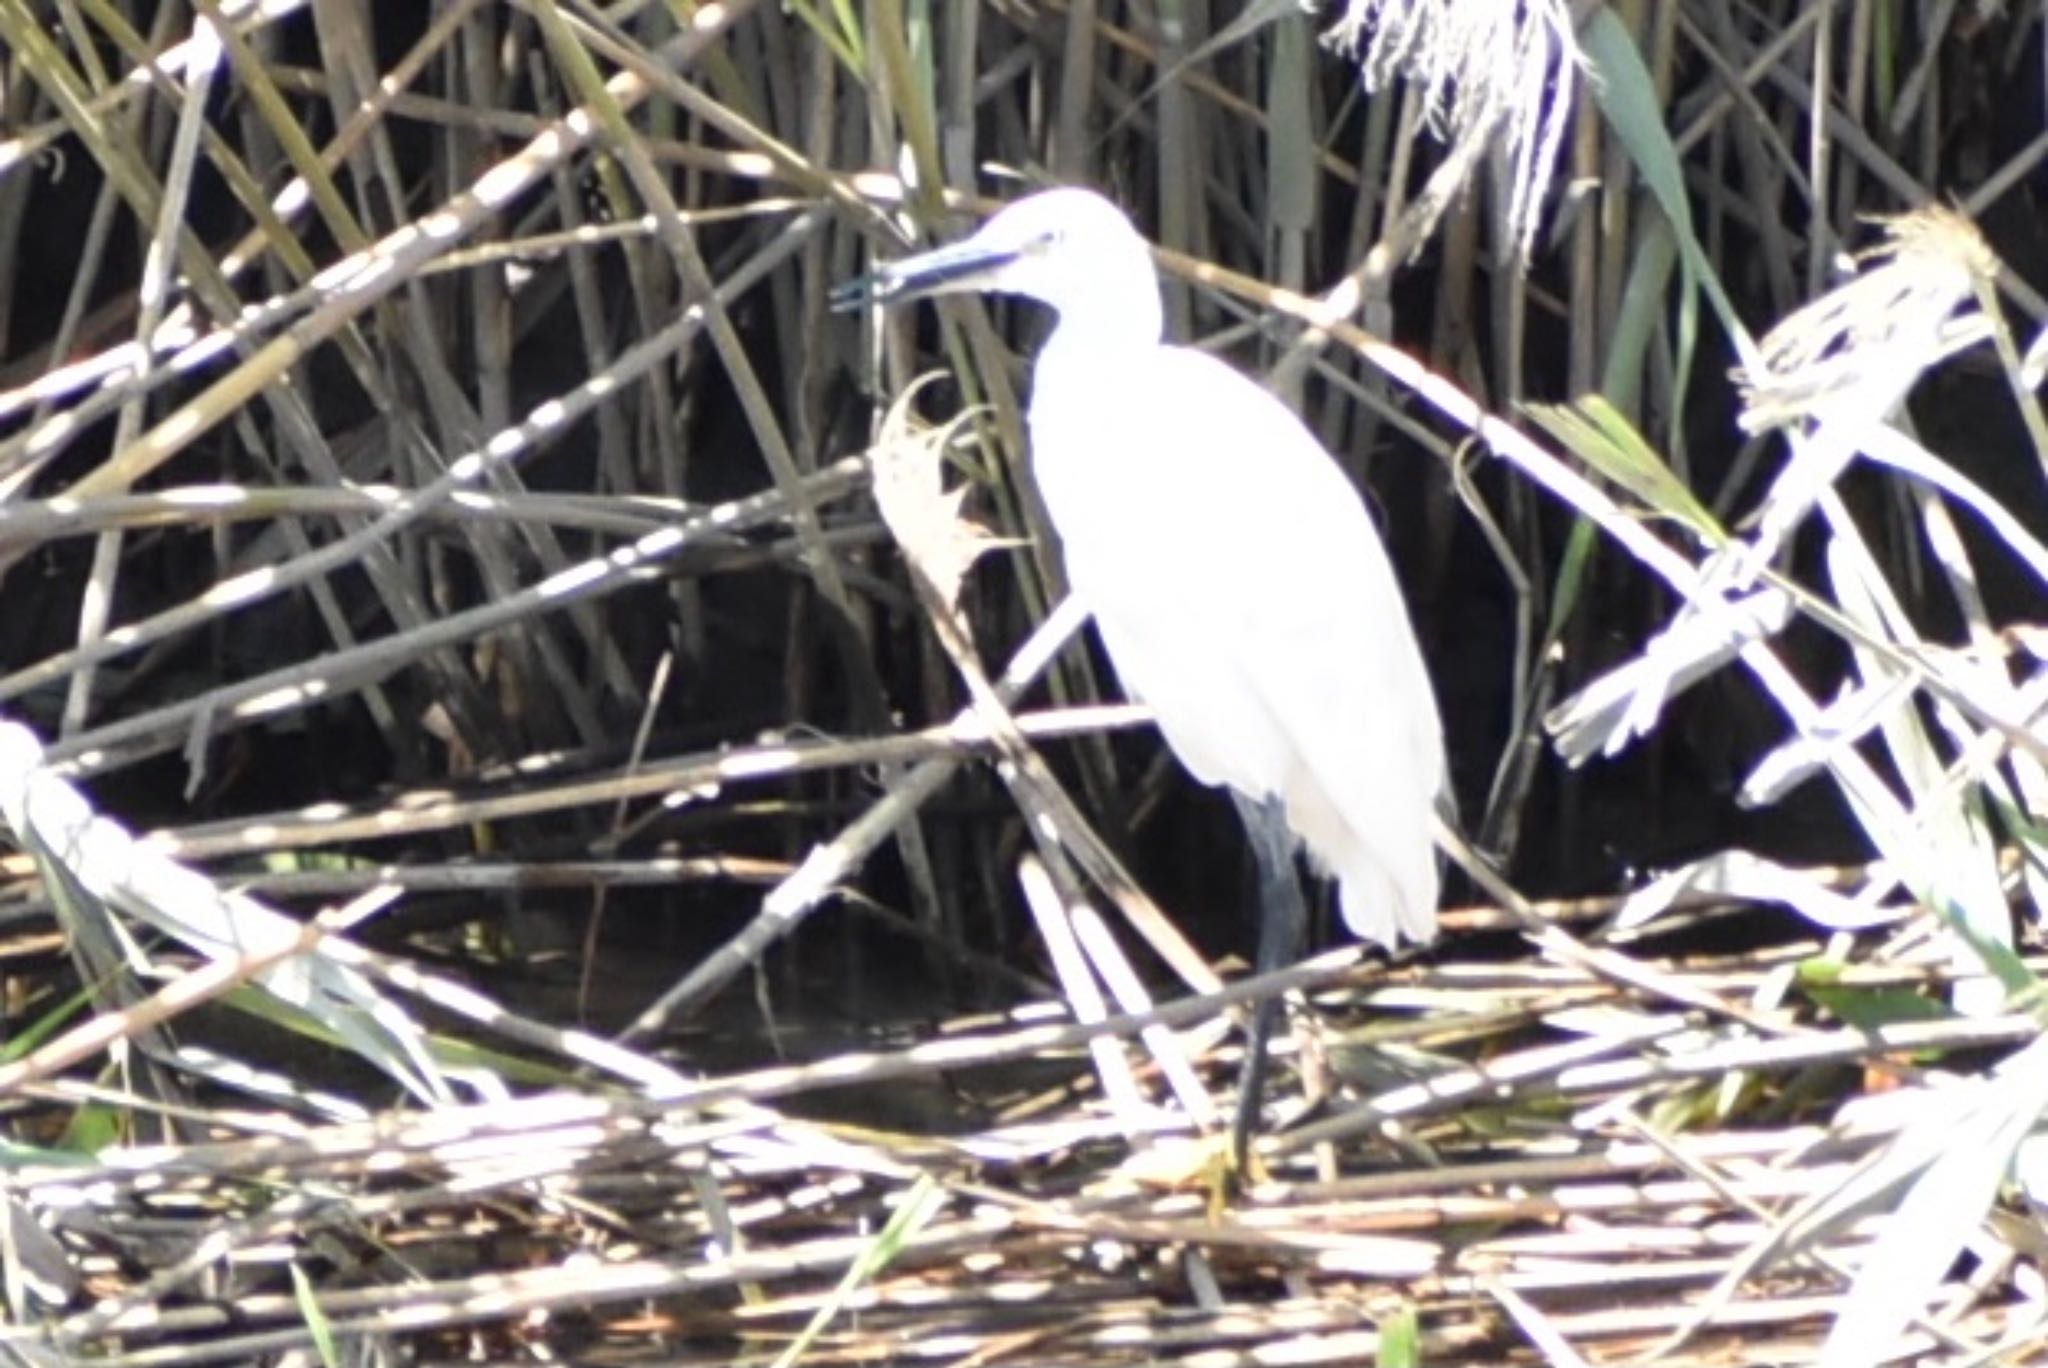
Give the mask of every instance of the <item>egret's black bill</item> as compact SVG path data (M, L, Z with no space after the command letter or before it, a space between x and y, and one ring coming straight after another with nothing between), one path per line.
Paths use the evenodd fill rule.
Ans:
M1017 256L1016 252L979 245L970 240L885 264L871 273L836 286L829 294L830 309L842 313L871 304L891 304L939 294L975 290Z
M871 304L885 303L890 295L890 288L883 272L877 271L834 285L828 295L828 304L831 312L849 312Z

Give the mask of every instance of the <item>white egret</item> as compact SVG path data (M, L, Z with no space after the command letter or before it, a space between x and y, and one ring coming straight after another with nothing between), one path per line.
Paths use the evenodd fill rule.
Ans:
M1151 708L1170 748L1198 781L1231 791L1253 842L1266 909L1260 968L1269 970L1297 955L1302 912L1292 855L1299 844L1338 881L1340 910L1353 933L1387 946L1434 935L1439 881L1430 823L1446 780L1441 728L1429 678L1391 566L1359 494L1295 414L1262 386L1203 351L1165 344L1159 284L1145 243L1122 212L1094 191L1062 187L1011 203L961 243L882 265L841 300L889 302L973 290L1021 295L1050 306L1059 316L1036 361L1028 412L1032 473L1062 545L1068 580L1091 613L1124 688ZM1255 1026L1253 1070L1265 1037Z

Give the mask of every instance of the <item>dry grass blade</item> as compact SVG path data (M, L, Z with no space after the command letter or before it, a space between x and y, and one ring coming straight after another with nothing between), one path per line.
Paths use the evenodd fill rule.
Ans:
M334 1034L424 1101L446 1101L452 1096L416 1019L389 1000L363 975L359 953L339 939L322 935L251 899L223 891L204 878L141 845L119 825L94 813L84 796L45 767L40 745L24 727L0 722L0 813L17 841L35 852L53 880L59 871L92 899L143 921L216 961L250 974L284 1007Z
M965 581L975 562L990 551L1019 543L998 537L985 526L962 515L962 505L972 487L964 484L950 491L943 490L944 450L973 415L964 413L946 428L920 433L910 431L910 407L920 385L905 391L892 408L871 458L874 497L885 523L930 586L936 608L955 615Z
M1703 569L1700 589L1644 656L1554 712L1549 724L1570 757L1615 753L1652 729L1666 700L1786 625L1791 604L1770 590L1746 602L1725 602L1754 582L1899 402L1926 369L1990 334L1980 318L1956 310L1977 298L1977 281L1995 278L1999 266L1967 220L1938 205L1886 223L1887 243L1866 255L1872 266L1849 283L1789 317L1763 339L1758 361L1742 371L1746 400L1742 423L1753 429L1805 424L1789 436L1794 454L1763 502L1754 535L1717 553ZM1668 516L1681 516L1687 509L1638 483Z

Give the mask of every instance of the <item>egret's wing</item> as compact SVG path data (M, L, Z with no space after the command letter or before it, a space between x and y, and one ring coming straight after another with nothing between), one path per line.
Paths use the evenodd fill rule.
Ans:
M1199 780L1286 799L1290 823L1344 882L1346 919L1362 934L1390 941L1393 926L1424 935L1433 922L1437 874L1426 823L1443 775L1441 730L1432 693L1393 573L1357 492L1292 412L1263 388L1214 358L1181 348L1160 348L1114 363L1053 345L1042 355L1032 404L1033 468L1065 548L1069 576L1093 611L1120 678L1155 710L1168 743Z

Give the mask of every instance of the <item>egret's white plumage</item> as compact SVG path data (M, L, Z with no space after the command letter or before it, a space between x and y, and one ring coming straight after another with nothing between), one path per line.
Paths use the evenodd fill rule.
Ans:
M1157 279L1144 242L1120 210L1092 191L1057 188L1011 204L963 243L883 267L874 288L881 298L979 289L1028 296L1051 306L1060 316L1036 363L1029 413L1033 473L1063 546L1070 583L1093 613L1111 660L1128 691L1151 707L1170 747L1197 780L1234 789L1257 805L1278 799L1289 828L1339 881L1341 910L1353 932L1384 944L1433 935L1439 882L1430 817L1445 783L1441 728L1428 676L1391 567L1360 496L1294 413L1264 388L1210 355L1165 343Z

